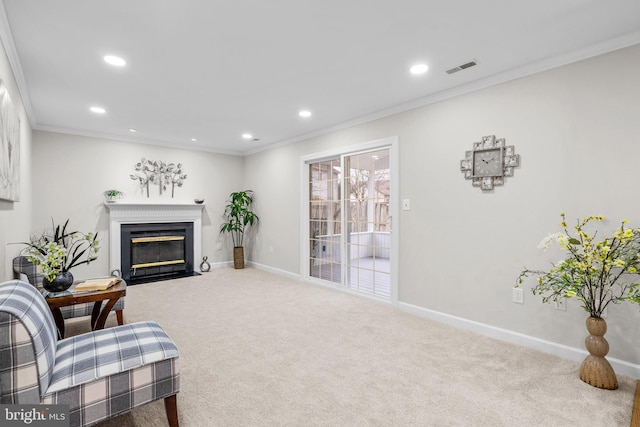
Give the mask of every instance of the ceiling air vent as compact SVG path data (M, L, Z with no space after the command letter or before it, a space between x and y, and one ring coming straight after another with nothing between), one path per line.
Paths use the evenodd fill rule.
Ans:
M447 74L452 74L457 72L471 67L477 65L477 64L476 60L471 60L471 61L453 68L446 71Z

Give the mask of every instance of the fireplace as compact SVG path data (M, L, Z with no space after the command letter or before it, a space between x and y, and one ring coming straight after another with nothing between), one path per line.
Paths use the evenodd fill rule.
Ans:
M193 222L175 222L173 223L165 223L125 224L121 225L121 260L122 276L128 283L132 284L194 275Z
M109 266L111 272L121 272L128 284L134 284L196 274L193 267L201 260L202 230L202 204L184 203L136 203L119 202L104 204L109 212ZM133 235L124 236L123 230L134 231ZM184 233L176 230L176 228L185 229ZM137 227L142 230L135 231Z

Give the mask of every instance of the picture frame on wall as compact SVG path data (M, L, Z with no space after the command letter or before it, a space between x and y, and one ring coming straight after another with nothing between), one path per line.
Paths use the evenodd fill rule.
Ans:
M0 77L0 199L11 201L20 201L20 118L11 100L6 86Z

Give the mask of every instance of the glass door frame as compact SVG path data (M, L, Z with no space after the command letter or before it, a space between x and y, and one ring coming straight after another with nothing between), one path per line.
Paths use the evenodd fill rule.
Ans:
M397 137L386 138L350 146L340 147L327 151L305 155L300 157L300 181L301 185L300 206L300 277L307 282L337 289L342 291L377 300L390 303L396 307L398 303L398 281L400 218L399 212L400 206L399 155L399 141ZM309 261L310 257L309 242L309 221L310 217L309 204L309 164L350 155L368 151L372 151L378 149L389 149L390 163L391 194L389 202L389 206L391 221L391 247L390 260L391 274L390 295L389 299L374 295L352 290L345 285L344 280L340 284L312 277L309 273ZM343 229L340 246L344 247L345 234Z

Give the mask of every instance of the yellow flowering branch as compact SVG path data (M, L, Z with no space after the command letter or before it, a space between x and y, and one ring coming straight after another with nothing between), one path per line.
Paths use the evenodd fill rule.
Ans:
M543 302L556 301L561 298L576 298L582 303L582 307L593 317L601 317L603 312L610 303L616 304L625 301L640 304L640 292L638 280L638 271L640 267L640 229L626 228L627 220L623 220L612 236L595 242L597 231L590 235L586 229L595 222L602 222L606 219L602 216L590 216L578 221L574 228L574 236L569 231L564 213L561 213L561 224L563 232L548 235L538 246L545 250L554 242L567 253L566 257L547 271L524 269L517 278L515 288L523 284L525 279L531 276L537 277L536 285L532 287L533 294L542 296Z

